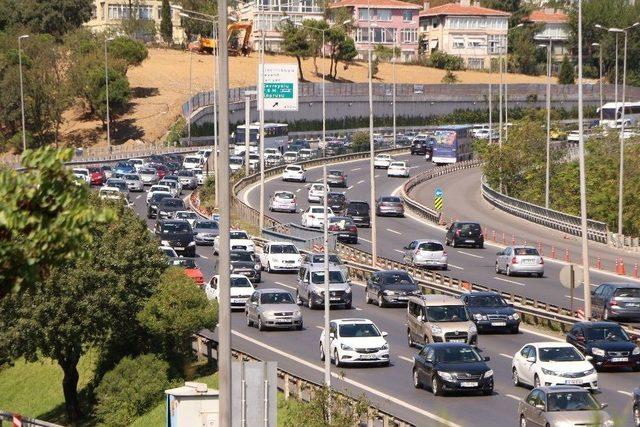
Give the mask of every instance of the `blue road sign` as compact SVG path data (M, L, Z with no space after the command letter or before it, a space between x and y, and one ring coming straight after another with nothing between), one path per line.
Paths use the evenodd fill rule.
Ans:
M438 188L436 188L435 191L435 196L437 197L441 197L443 196L443 192L442 189Z

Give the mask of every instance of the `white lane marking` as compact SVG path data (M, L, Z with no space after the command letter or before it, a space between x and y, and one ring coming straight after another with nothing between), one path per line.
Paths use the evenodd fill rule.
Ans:
M396 249L394 249L394 251L400 253L400 254L404 254L404 252L400 250Z
M154 232L149 226L148 229L151 233L155 233Z
M357 184L361 184L365 182L365 180L361 180L357 182Z
M506 396L513 399L517 401L518 401L522 400L518 397L514 395L510 394L505 394L505 396Z
M331 372L332 376L373 395L389 401L397 405L450 427L461 427L461 426L424 409L414 406L399 398L389 395L369 386L342 375L336 372ZM311 368L318 372L324 372L324 366L320 366L316 363L312 363L292 355L286 352L261 342L251 337L245 335L236 331L232 331L233 334L240 338L259 346L263 347L272 352L288 358L301 365Z
M381 175L377 174L373 176L376 178L380 178L378 177Z
M565 342L565 340L552 335L549 335L541 332L526 328L520 327L520 331L524 333L527 333L535 336L560 342Z
M576 297L575 295L573 298L580 301L584 301L584 299ZM570 299L572 297L569 295L565 295L565 297Z
M458 253L462 254L476 258L483 259L484 257L479 255L470 253L463 251L458 251Z
M352 185L348 187L347 190L349 190L353 189L354 186Z
M294 289L297 289L293 286L285 284L281 282L276 281L275 283L274 281L275 284L286 287L290 289L296 290Z
M208 259L208 257L204 255L200 255L200 258L207 259Z
M319 325L315 325L315 327L321 330L324 330L324 327Z
M402 233L392 229L388 228L386 230L390 232L398 235L402 235Z
M359 237L359 240L362 240L369 243L373 243L371 241L362 237Z
M448 266L449 267L451 267L455 269L464 270L464 268L459 266L454 265L449 263Z
M625 395L630 397L634 395L630 392L622 390L617 390L618 393Z
M357 171L361 169L360 167L351 169L353 171Z
M499 353L499 355L506 358L511 360L512 358L513 360L513 356L508 354L503 353Z
M301 190L301 188L298 188L296 191L296 193L300 192Z
M363 309L358 307L354 307L355 310L358 311L363 311Z
M413 363L414 361L413 359L403 356L398 356L399 359L406 361L410 363Z
M140 199L142 196L143 195L138 195L137 197L136 195L136 200Z
M493 279L504 282L520 286L525 287L523 286L527 286L525 284L518 282L494 276Z

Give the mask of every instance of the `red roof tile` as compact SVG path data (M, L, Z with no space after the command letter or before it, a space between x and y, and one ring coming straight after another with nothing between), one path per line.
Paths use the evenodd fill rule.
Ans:
M412 9L419 10L423 8L418 4L397 0L342 0L334 3L330 3L327 7L330 8L353 7L361 7L382 8L405 9Z
M549 23L564 23L568 22L568 16L562 12L549 12L542 10L536 10L529 15L527 19L532 22Z
M427 16L425 17L446 15L469 16L510 16L510 13L498 10L474 6L463 6L457 3L450 3L430 8L421 12L420 17Z

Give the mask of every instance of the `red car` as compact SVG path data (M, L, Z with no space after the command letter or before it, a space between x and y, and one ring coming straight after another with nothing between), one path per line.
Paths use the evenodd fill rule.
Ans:
M89 170L90 178L90 183L91 185L102 186L106 180L106 177L104 172L101 167L93 166L86 168Z
M169 263L172 266L180 267L184 268L185 274L189 277L193 279L198 286L203 287L204 285L204 277L202 272L196 264L193 259L185 258L170 258Z
M168 168L165 165L161 164L151 164L147 166L157 169L156 170L158 175L159 180L162 180L169 172Z

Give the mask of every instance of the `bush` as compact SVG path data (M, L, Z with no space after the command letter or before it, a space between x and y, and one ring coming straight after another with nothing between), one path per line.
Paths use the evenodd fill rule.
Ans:
M558 79L559 84L570 85L575 84L575 73L573 64L570 61L567 55L565 55L561 64L559 72Z
M112 426L126 426L162 399L163 391L169 386L168 371L168 363L151 354L146 354L134 358L126 357L111 371L107 372L95 390L98 402L96 406L96 415L102 423Z
M453 55L448 54L442 51L434 51L430 56L428 61L428 65L432 67L453 71L464 70L464 62L463 58Z
M364 151L370 149L370 139L369 132L365 131L356 131L352 137L352 146L355 151Z
M441 81L444 84L454 84L459 82L458 78L451 70L447 70L446 74L443 77Z

